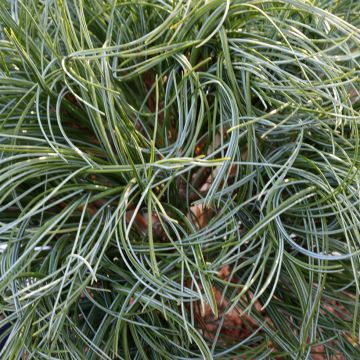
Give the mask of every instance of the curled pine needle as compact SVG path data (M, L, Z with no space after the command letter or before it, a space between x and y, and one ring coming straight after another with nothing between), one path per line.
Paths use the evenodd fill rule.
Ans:
M252 359L360 359L360 180L359 141L360 119L360 2L355 0L155 0L151 1L95 0L0 0L0 359L180 359Z

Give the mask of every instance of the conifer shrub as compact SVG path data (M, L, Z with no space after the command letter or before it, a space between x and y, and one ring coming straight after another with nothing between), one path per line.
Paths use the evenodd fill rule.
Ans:
M0 359L296 359L359 359L360 190L359 161L360 98L360 1L350 0L138 0L0 0Z

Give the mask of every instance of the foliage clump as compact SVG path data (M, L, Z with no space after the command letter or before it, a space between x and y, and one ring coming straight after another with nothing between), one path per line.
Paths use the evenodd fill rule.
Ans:
M359 359L359 300L360 210L359 143L360 107L360 2L349 0L222 0L198 1L0 0L0 295L1 359Z

